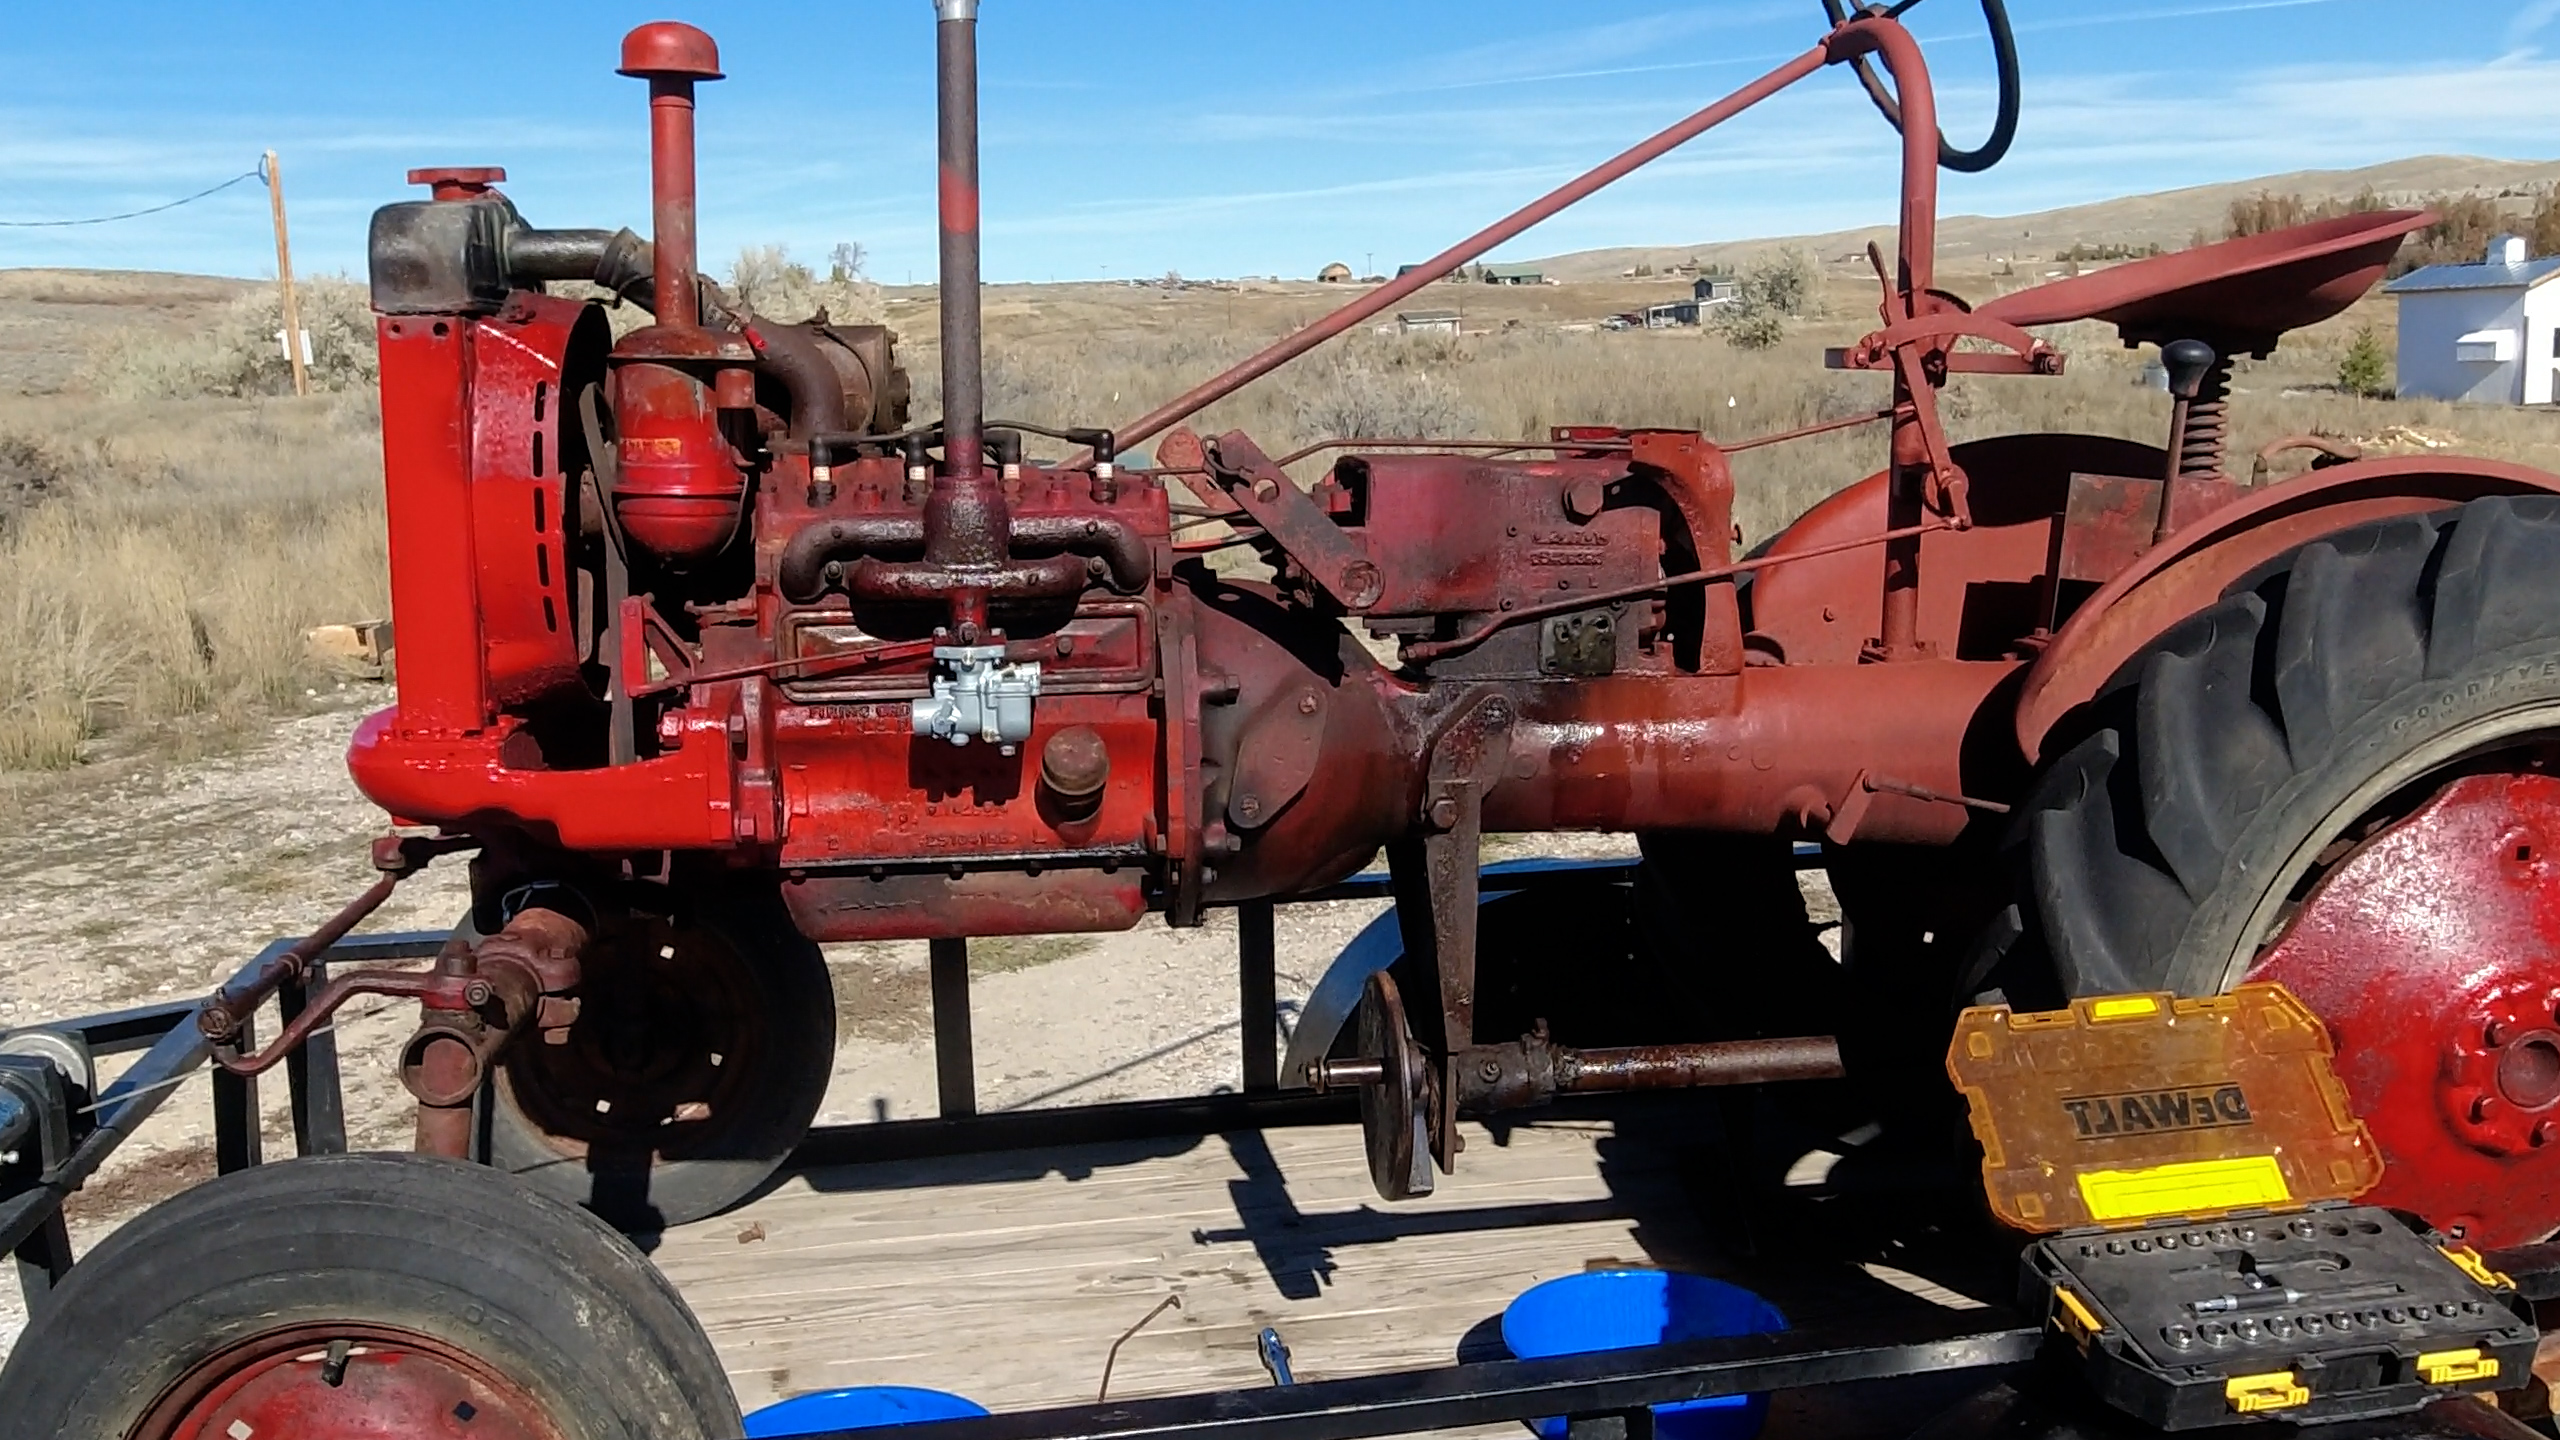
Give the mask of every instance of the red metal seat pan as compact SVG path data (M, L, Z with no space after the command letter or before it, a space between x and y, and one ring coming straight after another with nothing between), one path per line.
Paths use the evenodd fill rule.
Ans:
M2432 210L2391 210L2348 215L2153 257L2011 293L1976 307L1975 314L2027 327L2093 318L2115 325L2128 343L2200 338L2263 353L2285 331L2322 321L2344 310L2377 281L2405 235L2437 220Z

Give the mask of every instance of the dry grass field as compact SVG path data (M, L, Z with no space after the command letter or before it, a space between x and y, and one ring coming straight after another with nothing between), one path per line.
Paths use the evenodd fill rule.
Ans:
M273 305L258 287L187 277L0 271L0 772L57 774L103 755L216 746L264 716L291 710L329 678L302 650L302 631L322 622L379 617L385 606L376 405L360 329L339 319L320 334L323 378L343 388L302 400L271 394L283 366L255 349ZM1850 415L1880 403L1883 377L1824 372L1819 355L1872 323L1875 287L1863 264L1823 264L1814 301L1773 348L1740 350L1709 329L1607 332L1596 321L1686 292L1685 280L1634 279L1534 287L1436 285L1405 307L1462 310L1463 336L1406 337L1362 332L1210 410L1198 424L1247 430L1276 448L1341 434L1526 437L1567 421L1695 428L1728 440ZM987 297L992 414L1048 424L1114 423L1350 297L1348 287L1299 282L997 286ZM2239 374L2237 455L2281 434L2312 430L2387 450L2444 448L2560 467L2560 416L2352 397L2334 386L2339 357L2360 327L2391 341L2391 304L2373 297ZM2095 325L2056 337L2072 357L2061 379L1961 379L1945 398L1959 439L2019 429L2070 429L2157 439L2165 427L2166 397L2138 384L2142 360ZM1881 433L1860 430L1738 456L1741 523L1751 544L1881 460ZM909 287L874 297L903 337L923 416L936 408L933 292ZM1950 269L1943 283L1978 300L2021 283L1978 262ZM361 312L351 286L326 293L331 317Z

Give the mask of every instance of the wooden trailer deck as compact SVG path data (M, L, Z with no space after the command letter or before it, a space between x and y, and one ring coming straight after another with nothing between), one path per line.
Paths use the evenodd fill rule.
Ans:
M1460 1171L1429 1198L1388 1207L1371 1192L1356 1126L1328 1125L802 1170L735 1213L666 1234L654 1255L702 1318L747 1409L801 1391L894 1382L947 1389L1003 1410L1092 1400L1112 1341L1171 1294L1181 1298L1124 1345L1112 1377L1114 1398L1267 1384L1254 1344L1262 1326L1279 1329L1301 1381L1501 1357L1498 1318L1508 1298L1538 1281L1596 1266L1670 1265L1732 1275L1775 1299L1800 1327L1836 1318L1976 1304L1893 1266L1808 1258L1796 1240L1764 1244L1755 1259L1700 1204L1730 1170L1692 1108L1650 1105L1620 1117L1559 1117L1494 1132L1471 1125ZM1970 1386L1958 1376L1778 1398L1771 1435L1899 1435ZM2006 1294L2006 1276L1980 1273L1960 1282L1989 1299Z

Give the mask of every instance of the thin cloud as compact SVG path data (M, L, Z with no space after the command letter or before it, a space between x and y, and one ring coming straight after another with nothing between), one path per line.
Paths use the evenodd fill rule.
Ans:
M2060 18L2013 24L2016 33L2034 33L2134 23L2146 23L2328 5L2342 0L2228 0L2228 2L2173 9L2137 11L2103 10Z
M2511 51L2522 50L2556 19L2560 19L2560 0L2531 0L2520 6L2507 27L2505 41Z

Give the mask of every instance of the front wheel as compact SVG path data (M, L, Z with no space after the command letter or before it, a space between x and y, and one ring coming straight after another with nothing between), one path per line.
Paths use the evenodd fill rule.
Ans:
M469 1435L494 1440L597 1440L634 1435L703 1440L740 1434L740 1416L717 1355L673 1288L630 1244L598 1222L513 1180L460 1162L409 1155L341 1155L294 1160L226 1176L163 1203L115 1233L72 1270L0 1369L0 1428L10 1435L99 1437L103 1440L208 1440L269 1435L335 1440L386 1435Z
M2001 967L2012 979L2040 971L2066 995L2155 989L2209 995L2245 979L2283 982L2330 1024L2344 1082L2387 1159L2384 1183L2368 1200L2413 1211L2478 1245L2524 1243L2560 1226L2560 788L2560 497L2496 498L2342 531L2265 568L2130 662L2092 707L2078 739L2050 761L2020 825L2026 896L1991 936L2031 964Z

